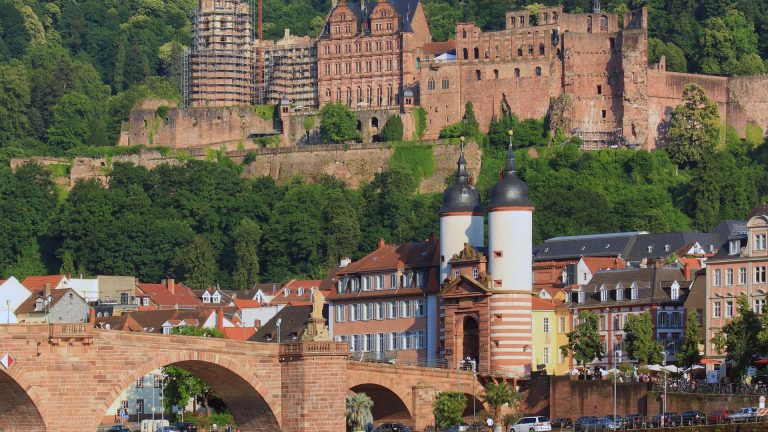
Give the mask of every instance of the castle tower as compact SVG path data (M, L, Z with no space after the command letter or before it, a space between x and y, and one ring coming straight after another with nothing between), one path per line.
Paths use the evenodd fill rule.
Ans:
M482 248L484 244L484 214L480 201L479 195L475 188L469 184L469 177L463 147L457 165L457 170L454 182L443 192L443 201L440 210L440 282L442 283L446 278L450 269L448 263L453 256L463 250L466 243L475 248Z
M508 149L506 164L501 179L490 189L488 209L489 223L489 245L488 249L489 271L492 281L491 314L494 318L491 323L491 369L512 375L526 375L530 373L532 358L532 318L531 299L533 282L532 277L532 214L534 209L529 197L527 185L517 177L513 150L511 145Z

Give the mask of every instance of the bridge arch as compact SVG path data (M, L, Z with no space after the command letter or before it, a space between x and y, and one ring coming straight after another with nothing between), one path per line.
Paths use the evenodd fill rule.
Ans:
M22 377L15 377L3 372L0 375L0 402L0 430L9 432L18 431L26 431L43 432L47 430L45 423L38 407L39 399L26 391L32 386Z
M140 378L152 371L165 366L174 366L188 371L210 386L224 402L242 431L267 432L281 432L280 421L281 417L279 400L263 385L264 378L258 376L235 359L221 354L188 350L180 350L172 353L161 353L123 376L113 388L109 396L103 400L91 430L95 430L112 403L119 398L123 391L131 386Z
M372 410L372 414L375 426L382 423L396 422L403 423L414 428L414 420L412 411L407 401L412 400L402 390L398 393L397 389L392 389L390 383L383 383L365 382L350 387L350 391L356 393L363 392L372 399L374 403Z

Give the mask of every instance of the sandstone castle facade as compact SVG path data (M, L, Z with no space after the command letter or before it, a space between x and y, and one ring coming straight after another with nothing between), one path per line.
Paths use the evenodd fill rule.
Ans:
M601 11L597 0L591 13L565 13L562 7L544 7L534 13L526 9L506 12L504 30L484 31L472 23L458 23L453 41L433 42L420 0L387 0L353 3L342 0L333 5L319 39L258 44L253 38L246 18L251 13L244 0L201 0L194 46L190 54L184 98L190 107L216 107L258 103L283 103L292 107L281 107L279 123L260 131L244 125L242 137L235 137L226 142L247 141L248 137L282 133L281 146L317 143L303 127L304 119L325 103L338 101L355 110L361 134L367 140L373 139L388 117L402 113L407 137L415 125L409 112L417 105L427 111L426 139L437 138L442 127L461 121L467 101L472 103L481 129L486 130L492 118L507 111L522 119L548 116L552 125L583 141L585 149L626 146L652 149L663 144L672 109L679 104L684 86L695 81L719 106L721 117L743 136L748 123L768 131L768 76L723 77L667 72L664 59L653 65L648 64L648 10L631 11L621 17ZM262 91L253 86L257 47L262 45L266 59L285 57L290 44L292 61L266 61ZM141 144L141 134L126 134L121 144ZM205 141L191 147L217 144ZM217 113L214 117L221 119L230 115ZM188 146L175 141L171 146Z

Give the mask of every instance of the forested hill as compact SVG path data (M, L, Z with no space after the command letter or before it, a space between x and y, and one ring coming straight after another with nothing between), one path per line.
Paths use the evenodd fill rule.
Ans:
M80 1L0 0L0 149L6 153L77 153L77 147L115 145L121 124L136 101L149 95L171 98L179 98L183 48L190 45L192 34L189 13L196 5L195 0L84 0ZM728 75L766 72L765 60L768 56L768 3L764 0L609 0L602 8L619 13L646 5L650 11L650 61L656 61L660 55L667 55L669 70ZM486 30L503 27L505 11L526 6L531 0L425 0L425 9L435 40L451 38L457 21L473 21ZM317 35L330 5L330 0L265 0L265 37L280 38L285 27L300 35ZM591 10L592 0L565 0L565 10ZM557 4L559 0L544 0L545 4Z

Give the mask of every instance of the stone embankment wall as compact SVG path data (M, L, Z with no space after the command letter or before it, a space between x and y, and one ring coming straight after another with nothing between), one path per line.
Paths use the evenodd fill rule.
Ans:
M321 145L275 148L260 148L251 150L229 151L225 154L236 162L243 163L246 158L254 159L244 167L243 175L250 178L268 176L279 182L286 182L298 176L314 182L327 175L337 178L353 188L358 188L361 184L371 181L375 175L388 169L390 160L395 150L387 145L367 144L349 145ZM152 169L161 164L182 165L183 161L172 156L166 156L155 150L144 150L136 154L115 156L110 158L96 158L78 157L71 161L70 178L61 185L71 187L80 179L96 178L105 185L114 162L130 163ZM455 171L460 148L456 145L437 143L430 143L435 160L435 169L432 176L422 179L419 189L420 193L438 193L444 190L446 181ZM464 148L470 174L475 180L480 172L482 153L477 144L471 143ZM57 159L51 162L50 158L23 158L10 161L13 168L29 161L45 164L69 164L69 160ZM209 150L201 148L185 149L185 156L204 161Z

